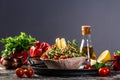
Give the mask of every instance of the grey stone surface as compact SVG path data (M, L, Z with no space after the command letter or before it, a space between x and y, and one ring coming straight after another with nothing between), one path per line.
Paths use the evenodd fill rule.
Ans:
M110 75L106 77L102 77L98 76L94 77L96 76L92 77L94 76L86 76L80 77L82 76L78 77L80 76L75 77L73 76L74 77L69 76L65 77L57 77L51 76L53 77L47 76L38 75L34 74L31 78L26 78L28 77L24 76L21 78L17 77L15 73L15 70L7 70L1 67L0 68L0 80L119 80L120 78L120 72L118 72L112 71Z

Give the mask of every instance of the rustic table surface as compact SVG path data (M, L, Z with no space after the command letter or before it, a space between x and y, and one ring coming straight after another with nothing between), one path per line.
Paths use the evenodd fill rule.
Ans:
M66 76L62 77L48 76L44 76L35 74L30 78L25 77L25 76L21 78L17 77L15 73L15 70L7 70L0 66L0 80L120 80L120 72L115 72L117 71L111 72L111 74L110 75L106 77L94 76L76 76L78 77L74 76L68 76L64 77Z

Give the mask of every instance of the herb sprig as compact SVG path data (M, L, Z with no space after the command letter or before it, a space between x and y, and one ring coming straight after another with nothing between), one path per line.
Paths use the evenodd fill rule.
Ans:
M117 50L113 53L116 55L120 55L120 50Z
M4 51L3 49L1 53L2 53L2 56L6 56L11 54L15 52L16 51L17 52L26 51L24 50L28 51L30 47L31 46L35 44L33 43L37 40L36 39L29 35L28 35L24 32L20 32L20 35L12 37L11 36L6 38L2 38L0 41L1 42L5 44L4 48L5 47Z
M95 69L98 69L102 67L105 67L105 64L104 63L96 62L97 63L91 66Z

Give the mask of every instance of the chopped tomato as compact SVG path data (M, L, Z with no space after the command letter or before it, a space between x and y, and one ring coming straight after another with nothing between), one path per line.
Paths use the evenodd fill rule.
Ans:
M54 56L55 61L56 60L59 60L59 57L58 56Z
M59 60L60 59L65 59L69 57L67 56L60 56Z
M44 59L48 59L48 56L45 54L43 54L42 57Z

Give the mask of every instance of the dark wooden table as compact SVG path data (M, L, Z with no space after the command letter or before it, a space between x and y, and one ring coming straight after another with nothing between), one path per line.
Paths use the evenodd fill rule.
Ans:
M0 67L0 80L120 80L120 72L115 72L117 71L111 72L111 74L110 75L106 77L94 76L95 77L91 76L81 76L83 77L79 76L76 77L72 76L73 77L69 76L65 77L66 76L62 77L57 77L51 76L53 77L48 76L44 76L35 74L30 78L26 78L25 76L21 78L17 77L15 73L15 70L7 70L2 67Z

